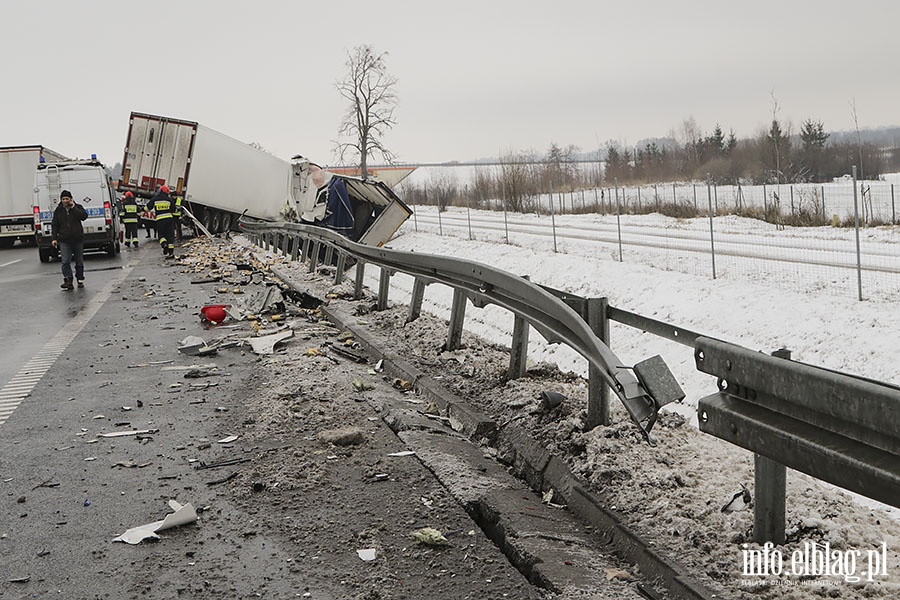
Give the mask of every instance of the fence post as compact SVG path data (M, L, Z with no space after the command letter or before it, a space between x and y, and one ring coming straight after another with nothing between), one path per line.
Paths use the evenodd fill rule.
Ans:
M620 262L623 262L622 239L621 231L620 214L620 208L618 188L617 179L615 181L616 216L617 220L618 240L619 254Z
M611 425L610 412L609 388L599 370L591 364L589 368L588 407L586 421L586 429L590 430L600 425ZM603 343L609 346L609 320L607 316L608 298L587 298L585 306L586 314L582 315L591 329Z
M292 235L291 254L291 260L296 261L298 260L300 244L301 244L301 237L297 234Z
M445 351L455 351L461 347L461 340L464 321L467 297L462 290L454 288L449 325L448 337L444 347Z
M416 277L414 280L413 288L410 301L409 311L407 319L407 323L411 322L419 318L423 301L426 284L422 279Z
M505 185L503 185L501 189L501 197L503 205L504 223L505 235L506 243L509 244L509 235L507 213L507 207L505 191Z
M549 184L549 205L551 217L551 222L553 239L554 253L558 252L557 247L557 241L555 227L555 216L553 206L553 193L552 180Z
M465 188L465 197L467 214L468 228L469 240L473 239L472 231L469 201L468 184L466 184L464 190Z
M527 349L529 340L530 326L528 322L518 314L514 314L514 322L510 352L510 361L507 376L510 380L519 378L525 375L527 364ZM530 277L526 275L522 278L528 280Z
M855 227L856 245L857 267L858 298L859 302L863 300L862 294L861 271L860 239L859 218L857 187L857 176L856 165L853 165L852 169L854 198L854 215Z
M713 209L711 189L711 185L708 181L707 185L708 187L708 207L710 227L711 263L712 261L712 275L713 279L716 279L715 251L714 248L714 230Z
M379 287L379 291L376 306L376 311L382 311L387 309L391 272L386 268L382 267L380 270Z
M302 242L302 256L301 261L305 263L310 255L311 240L308 238L304 238Z
M778 545L784 544L785 539L786 469L784 465L759 454L754 454L754 523L753 532L755 541L761 544L768 542ZM781 349L772 353L772 356L789 360L791 359L791 350Z

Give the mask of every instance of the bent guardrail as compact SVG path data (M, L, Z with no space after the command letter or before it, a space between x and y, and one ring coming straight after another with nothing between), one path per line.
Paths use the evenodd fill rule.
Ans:
M607 421L593 404L600 381L615 392L647 441L661 407L685 396L666 365L658 355L635 365L631 374L607 345L609 321L614 321L693 348L698 371L718 377L718 392L702 398L697 406L700 430L754 452L756 460L754 535L758 541L779 543L784 540L785 466L893 506L900 507L900 387L788 360L790 352L780 351L773 357L608 305L605 298L588 299L549 288L492 267L459 259L362 246L320 227L292 224L245 223L242 228L264 247L289 253L293 259L308 260L311 273L322 255L329 264L337 251L335 284L341 281L347 256L357 259L356 294L361 295L365 264L370 263L382 267L377 308L386 309L390 274L400 271L416 277L410 304L410 320L418 316L425 284L438 282L454 288L447 350L459 342L466 299L478 306L494 303L516 314L511 355L510 377L522 373L528 334L520 319L537 328L548 341L566 343L590 362L588 428Z
M271 224L244 221L241 228L252 236L266 234L274 238L269 242L297 258L302 244L302 259L309 258L312 270L325 247L340 254L338 268L340 273L347 254L357 260L357 281L361 281L360 271L368 263L380 266L383 270L406 273L427 282L439 282L455 289L454 305L458 316L463 309L457 292L462 292L475 306L498 305L525 319L551 343L564 343L574 349L591 364L619 398L648 443L653 443L650 434L661 407L684 397L680 387L661 357L655 356L628 368L592 330L580 315L551 293L527 279L487 265L448 257L378 248L355 243L327 229L309 225L287 223ZM461 329L461 319L451 317L452 327ZM281 245L281 236L292 238L286 248Z

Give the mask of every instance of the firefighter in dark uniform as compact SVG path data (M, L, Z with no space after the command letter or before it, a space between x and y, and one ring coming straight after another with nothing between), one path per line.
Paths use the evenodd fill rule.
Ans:
M181 195L175 197L174 202L175 202L173 211L174 221L175 240L180 243L182 240L182 202L183 200Z
M174 203L169 195L169 186L163 185L150 201L147 206L148 210L154 211L156 216L156 228L159 239L160 245L166 258L174 258L174 219L173 215L174 209Z
M125 232L124 239L126 247L130 247L132 244L137 248L139 241L138 235L139 215L139 208L132 192L128 190L123 197L123 216L122 221L125 227Z

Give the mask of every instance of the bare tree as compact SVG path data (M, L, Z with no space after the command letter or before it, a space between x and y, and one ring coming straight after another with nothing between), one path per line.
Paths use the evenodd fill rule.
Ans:
M344 79L336 84L339 93L349 103L339 130L339 135L349 140L336 142L336 150L342 163L349 154L359 161L360 173L363 178L368 177L367 166L369 157L377 153L387 162L391 162L395 156L383 145L383 135L395 125L394 113L397 103L397 97L394 90L398 79L388 74L385 62L387 51L379 54L369 45L355 47L352 54L348 52L347 73Z

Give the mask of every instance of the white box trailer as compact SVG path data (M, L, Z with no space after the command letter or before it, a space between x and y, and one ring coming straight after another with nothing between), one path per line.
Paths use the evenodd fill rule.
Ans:
M308 160L298 156L290 162L192 121L143 113L131 112L121 175L117 188L120 194L130 191L138 198L149 199L165 184L173 195L182 197L186 207L211 233L220 233L235 227L241 216L267 221L307 222L329 226L324 201L328 194L330 180L337 177L345 182L356 225L349 237L370 245L383 245L412 213L410 209L382 182L330 174L316 188ZM364 236L380 215L384 215L375 234Z
M0 248L11 248L17 240L27 243L33 243L35 238L33 211L33 194L35 171L39 163L67 160L64 156L41 145L19 146L0 147Z

